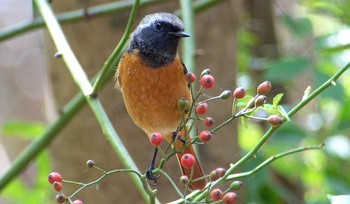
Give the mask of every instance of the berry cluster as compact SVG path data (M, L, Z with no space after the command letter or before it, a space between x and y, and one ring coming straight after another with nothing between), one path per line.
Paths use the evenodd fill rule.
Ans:
M266 121L274 127L278 126L283 123L283 119L288 119L283 109L279 104L282 95L280 94L273 99L273 104L266 104L267 96L273 87L269 81L262 82L257 88L255 97L248 95L245 87L236 87L233 91L225 90L218 95L207 99L202 99L204 91L215 86L215 79L211 74L210 69L205 69L201 74L199 91L195 94L192 85L196 80L196 76L192 73L187 73L186 77L191 89L192 99L192 103L186 99L179 99L178 103L178 107L182 112L183 119L179 125L177 131L178 135L174 135L174 140L181 139L185 144L179 149L175 149L170 145L164 152L160 146L163 142L164 138L163 134L159 132L153 132L148 136L151 144L156 147L164 156L161 161L160 168L165 165L163 163L187 146L195 143L202 144L209 142L218 131L221 128L237 118L242 117L245 119L252 119ZM225 168L219 167L214 170L209 174L199 179L205 179L209 180L208 185L202 191L206 196L202 197L207 203L218 202L229 204L235 203L238 197L236 193L243 183L239 181L233 181L227 189L223 190L218 186L216 182L224 182L230 173ZM132 170L114 170L107 172L95 166L93 161L89 160L86 164L87 168L93 168L101 172L103 175L93 182L87 184L63 180L60 174L56 172L52 172L49 176L49 181L59 193L56 197L57 203L65 203L82 204L82 200L76 200L72 201L72 197L85 187L96 184L111 173L126 171L138 174L141 177L139 173ZM206 115L209 108L209 104L215 100L226 100L233 97L232 104L232 113L230 118L220 124L216 124L213 118ZM187 169L192 169L196 163L196 158L193 154L185 153L180 159L181 165ZM66 183L78 185L81 187L68 198L62 192L62 183ZM206 127L204 130L198 131L196 137L189 137L189 133L194 127L196 122L202 122ZM189 184L193 181L187 175L182 175L179 180L186 186L185 197ZM263 118L255 116L256 110L265 110L269 117Z
M82 187L86 187L92 185L97 184L107 175L111 173L115 173L113 172L115 171L107 172L95 166L94 161L89 159L86 163L87 168L94 168L102 172L103 175L98 179L93 182L88 183L90 184L81 183L73 181L63 180L61 174L57 172L51 172L48 177L48 181L53 185L53 187L58 193L56 196L56 202L59 203L68 203L66 202L73 204L83 204L83 201L79 199L73 200L72 201L72 197L82 189ZM62 183L77 185L81 187L75 192L70 196L67 196L62 193Z
M193 104L186 100L180 98L178 105L180 110L182 110L185 116L178 129L183 129L190 120L197 121L202 121L207 128L212 128L199 131L197 137L192 137L187 144L200 143L206 143L212 139L219 129L226 125L234 119L241 117L245 119L252 119L266 121L274 127L278 126L283 123L283 119L288 119L283 109L279 104L282 94L280 94L273 99L273 104L266 104L267 96L271 91L272 87L271 82L265 81L258 85L255 96L249 96L245 88L243 87L237 87L232 92L229 90L225 90L218 95L204 100L201 99L203 95L203 90L213 88L215 84L215 79L211 74L210 69L206 69L201 73L201 77L199 81L201 85L197 94L193 94L193 90L191 86ZM215 126L215 122L213 118L206 115L211 101L218 100L225 100L230 98L233 95L232 110L232 116L224 122ZM242 183L238 181L235 181L231 184L230 188L223 192L218 188L211 189L209 185L206 190L212 201L222 201L225 203L235 203L237 196L234 191L238 190ZM196 161L194 156L190 154L184 154L181 159L181 164L186 168L192 168ZM210 179L211 183L220 178L225 176L226 170L223 168L217 168L208 175L206 177ZM190 85L196 81L196 76L192 73L187 73L186 77ZM256 110L265 110L269 117L263 118L255 116ZM191 182L187 176L184 175L180 177L181 183L187 184ZM152 137L158 137L156 133L152 133ZM192 124L189 129L193 128L193 122ZM154 141L150 143L154 145ZM210 198L206 200L210 202Z

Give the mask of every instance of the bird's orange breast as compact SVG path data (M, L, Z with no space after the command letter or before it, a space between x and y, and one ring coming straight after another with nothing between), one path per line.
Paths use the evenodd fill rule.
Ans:
M183 66L178 56L176 56L175 60L163 67L157 68L150 67L138 56L138 52L136 51L132 53L125 53L119 64L116 75L117 82L122 92L125 105L129 114L135 123L148 134L158 131L164 134L168 134L175 131L182 117L177 105L180 98L185 98L191 101L191 96L188 88Z

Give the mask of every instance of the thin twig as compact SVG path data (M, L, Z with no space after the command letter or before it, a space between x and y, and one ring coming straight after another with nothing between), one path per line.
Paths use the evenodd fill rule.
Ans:
M253 148L243 157L229 168L224 176L214 182L212 186L215 187L226 180L228 176L232 174L234 171L245 163L257 153L257 152L263 145L271 136L275 131L285 123L285 121L284 120L280 126L271 127L263 136ZM350 67L350 62L347 64L332 76L330 79L325 82L307 97L295 106L292 110L288 112L288 116L291 117L302 108L321 93L328 88L335 85L335 81ZM205 197L206 192L202 191L194 200L199 201Z

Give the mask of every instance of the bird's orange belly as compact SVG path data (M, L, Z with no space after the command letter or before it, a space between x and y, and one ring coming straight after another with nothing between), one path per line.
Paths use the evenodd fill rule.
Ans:
M180 59L177 57L174 62L160 68L151 68L146 66L138 57L133 56L129 53L124 56L122 60L128 60L120 64L127 65L127 66L118 67L118 77L127 111L136 124L148 134L157 131L166 134L175 131L182 117L181 112L178 108L177 104L179 99L184 98L191 100L190 92L187 86L187 83L182 65Z

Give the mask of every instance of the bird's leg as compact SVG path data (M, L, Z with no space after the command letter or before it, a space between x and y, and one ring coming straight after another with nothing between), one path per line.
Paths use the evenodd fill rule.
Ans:
M152 180L154 185L157 181L158 178L159 180L160 175L156 176L155 174L154 176L152 172L155 168L155 160L157 156L158 150L156 146L154 153L151 163L150 167L146 170L146 177L148 180Z
M183 143L184 144L185 144L185 140L179 136L178 135L179 130L175 130L177 131L172 132L172 138L174 142L177 136L177 139Z

